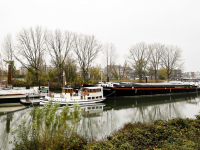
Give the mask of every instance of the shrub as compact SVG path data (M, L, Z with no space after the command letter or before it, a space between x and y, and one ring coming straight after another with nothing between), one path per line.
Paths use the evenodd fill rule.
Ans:
M15 79L13 83L13 86L16 87L26 87L26 82L22 80L16 79Z
M15 130L17 134L17 138L15 137L16 140L14 141L15 149L27 149L31 150L38 149L70 149L68 148L82 149L86 142L85 140L77 135L77 129L78 123L81 119L80 114L81 113L79 105L74 105L74 110L72 111L68 106L68 105L62 108L62 112L58 110L59 106L58 104L52 104L52 102L47 103L44 107L34 107L30 114L31 118L30 123L26 121L25 117L20 125L19 123L17 130Z

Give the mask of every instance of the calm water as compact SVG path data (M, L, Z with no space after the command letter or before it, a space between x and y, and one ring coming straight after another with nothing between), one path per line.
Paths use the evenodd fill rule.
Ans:
M99 103L98 105L91 107L87 114L83 114L83 118L81 121L79 128L79 133L86 137L89 140L93 139L100 140L109 135L120 128L126 123L131 122L151 122L158 119L167 120L173 118L179 117L186 118L195 118L195 115L199 114L200 108L200 95L196 93L194 94L188 94L165 96L143 97L125 98L107 99L103 103ZM0 149L3 150L11 149L12 145L8 144L8 142L13 140L13 136L11 132L15 127L15 123L19 123L24 116L26 116L28 122L30 118L29 113L32 109L31 107L27 108L16 103L14 104L4 105L0 104ZM102 105L103 110L99 109ZM89 107L84 106L85 109Z

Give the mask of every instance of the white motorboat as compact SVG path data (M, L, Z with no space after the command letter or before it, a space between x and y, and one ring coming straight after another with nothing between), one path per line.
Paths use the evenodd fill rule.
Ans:
M12 88L14 89L8 89L6 90L0 89L0 102L4 100L14 99L12 100L17 99L24 98L28 95L30 97L38 97L39 99L39 92L34 90L34 89L17 88Z
M103 96L103 87L84 87L79 90L77 88L74 93L73 88L62 88L62 93L58 94L59 93L52 94L49 96L45 96L44 98L40 98L40 105L43 105L47 103L48 103L51 99L52 103L57 103L61 105L66 105L66 104L70 105L77 104L87 104L101 102L105 100L105 98Z
M0 100L13 99L19 98L17 99L22 98L26 96L24 93L19 93L18 91L12 90L0 90Z

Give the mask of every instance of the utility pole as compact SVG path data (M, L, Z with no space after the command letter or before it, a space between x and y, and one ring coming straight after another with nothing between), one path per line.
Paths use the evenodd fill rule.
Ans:
M102 81L102 69L101 71L101 83Z

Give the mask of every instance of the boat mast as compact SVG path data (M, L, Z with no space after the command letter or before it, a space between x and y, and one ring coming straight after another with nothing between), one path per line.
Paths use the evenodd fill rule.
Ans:
M66 83L66 78L64 70L63 72L63 87L65 87Z
M64 80L65 72L63 70L63 88L64 86Z

